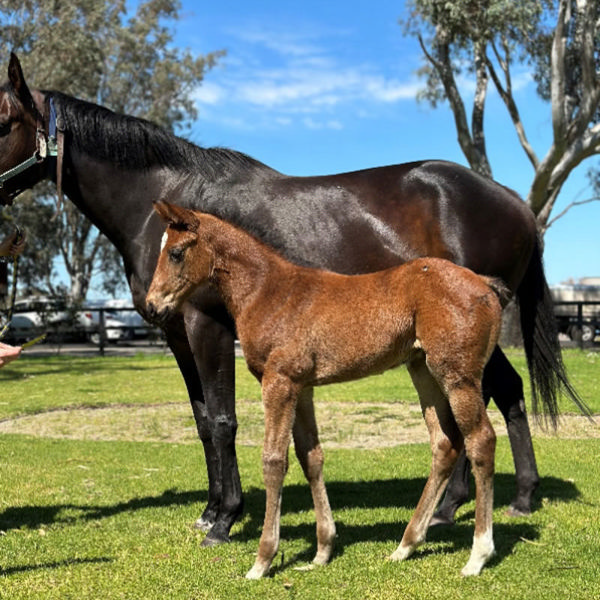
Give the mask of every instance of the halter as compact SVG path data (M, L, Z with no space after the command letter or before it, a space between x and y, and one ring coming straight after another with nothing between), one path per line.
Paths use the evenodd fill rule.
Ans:
M4 186L5 182L36 165L44 162L47 157L57 157L56 169L58 202L57 207L57 215L63 200L62 187L62 168L64 149L64 129L58 125L58 119L53 97L49 97L49 106L48 134L45 133L42 115L38 112L36 132L36 148L32 156L8 170L0 174L0 189ZM16 293L18 266L18 256L14 256L13 261L13 280L10 307L7 312L6 323L0 330L0 340L4 337L9 327L13 315ZM36 343L44 338L45 334L27 343L29 345Z
M64 133L62 128L58 124L58 119L52 95L49 99L49 108L48 135L44 129L43 118L38 111L38 116L36 134L36 148L32 156L8 170L0 174L0 188L3 188L5 182L26 171L32 167L43 162L48 157L57 157L57 189L59 206L62 202L62 164L64 149Z

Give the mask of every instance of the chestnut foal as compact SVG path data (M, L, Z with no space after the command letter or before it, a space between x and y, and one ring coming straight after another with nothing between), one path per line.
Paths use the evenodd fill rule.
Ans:
M266 575L279 545L282 487L288 464L288 450L292 433L298 458L311 488L317 525L317 552L313 562L324 565L332 555L335 528L322 473L324 459L318 436L311 390L313 386L361 378L406 363L418 394L429 433L433 458L431 471L419 503L391 560L405 560L425 538L428 525L464 443L476 480L475 534L471 555L461 574L476 576L494 553L492 525L495 434L484 407L481 382L484 367L497 341L500 329L502 284L442 259L424 258L372 274L348 276L293 265L249 234L213 216L158 201L154 208L168 224L154 277L147 296L148 310L160 320L167 320L199 285L210 284L218 290L234 321L248 367L261 383L265 417L263 470L266 493L266 512L257 558L247 577L253 579Z

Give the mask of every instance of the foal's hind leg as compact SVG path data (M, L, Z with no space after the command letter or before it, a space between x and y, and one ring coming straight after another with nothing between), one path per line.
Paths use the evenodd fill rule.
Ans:
M313 388L308 388L303 391L298 400L296 415L293 432L295 451L311 489L315 511L317 534L317 553L313 560L314 564L322 565L327 563L332 554L336 530L324 482L323 471L324 455L318 439L318 431L314 413L313 396Z
M420 544L424 541L428 527L436 506L444 490L462 446L462 437L452 415L448 401L437 383L426 367L424 358L419 358L408 365L409 373L418 392L423 413L429 431L432 454L432 464L430 474L415 511L405 531L400 545L391 556L391 560L403 560L409 557Z
M472 466L476 487L475 530L473 546L469 560L461 572L466 576L479 574L482 568L494 554L493 534L492 529L494 464L496 437L482 400L480 383L473 381L469 381L468 377L456 377L447 389L448 396L452 411L465 441L465 449Z

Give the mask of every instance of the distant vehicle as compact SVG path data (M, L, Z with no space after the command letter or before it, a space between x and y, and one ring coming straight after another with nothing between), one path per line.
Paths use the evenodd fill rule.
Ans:
M597 336L600 335L600 278L590 278L582 278L576 283L565 283L549 287L555 304L554 310L560 332L569 336L572 340L581 341L586 344L592 344ZM581 308L582 322L578 323L578 304L561 304L561 302L583 302L592 304L583 304Z
M44 296L33 296L15 301L13 312L13 317L11 321L7 339L14 341L21 341L35 337L43 333L47 334L49 340L72 341L81 341L87 339L95 327L90 311L82 310L69 306L65 298L52 298Z
M110 343L116 343L127 338L127 325L114 314L107 311L103 311L104 318L105 342ZM99 311L92 311L92 317L94 321L95 330L89 335L89 340L95 344L100 344L101 340L100 323Z
M144 320L134 307L130 299L109 299L102 304L104 308L109 309L112 317L121 321L125 324L124 339L140 339L155 335L160 331Z

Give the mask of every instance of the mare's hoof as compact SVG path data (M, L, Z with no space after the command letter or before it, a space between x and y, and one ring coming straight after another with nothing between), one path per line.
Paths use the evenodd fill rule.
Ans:
M429 524L429 527L442 526L440 525L450 526L455 524L454 518L448 516L441 513L436 513L432 518Z
M229 530L221 523L217 523L212 527L203 541L201 545L204 547L211 547L230 542L229 534Z
M207 520L202 517L198 519L197 519L194 524L194 529L197 529L205 532L208 533L213 526L214 525L214 521Z
M230 541L229 537L222 538L214 537L209 534L204 539L201 544L202 547L212 547L220 545L225 543L229 543Z
M525 517L531 515L531 509L521 509L514 506L510 505L508 509L505 511L505 515L511 517Z

